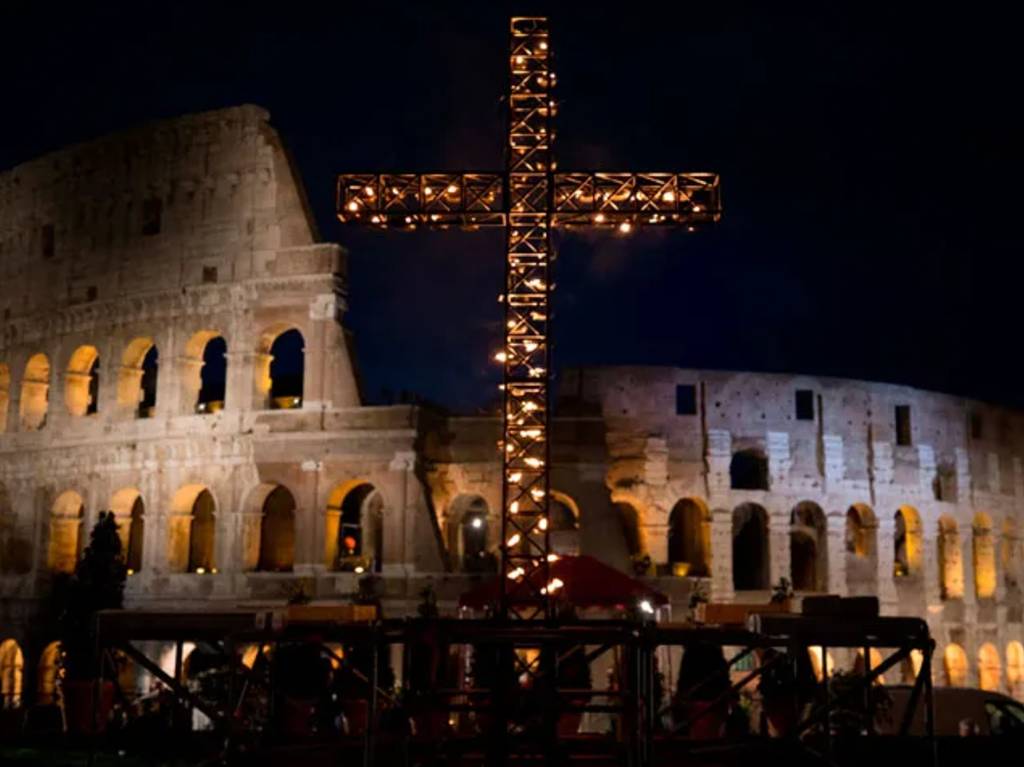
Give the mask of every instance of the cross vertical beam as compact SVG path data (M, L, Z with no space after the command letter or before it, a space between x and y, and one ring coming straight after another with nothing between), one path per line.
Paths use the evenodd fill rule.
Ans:
M512 18L510 33L507 160L506 165L508 218L506 229L506 266L504 350L499 355L504 371L502 534L503 550L501 573L502 612L512 618L550 617L548 565L550 541L548 526L549 475L549 337L552 247L551 234L553 152L551 56L546 18Z

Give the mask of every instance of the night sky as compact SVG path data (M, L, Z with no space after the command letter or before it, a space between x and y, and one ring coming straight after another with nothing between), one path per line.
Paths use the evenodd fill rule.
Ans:
M761 3L753 8L723 3L704 5L636 3L562 3L551 12L559 98L558 169L713 170L722 174L726 217L716 228L692 235L672 232L562 236L557 271L555 350L559 364L651 364L813 373L892 381L1024 406L1020 218L1024 165L1019 24L996 4ZM3 115L0 168L139 122L249 102L265 106L297 159L324 240L339 241L350 251L350 313L367 400L382 403L406 390L460 410L486 406L495 398L498 370L488 359L499 344L503 238L497 233L382 233L343 229L333 219L333 181L338 171L497 169L502 166L501 96L505 85L507 15L544 9L538 4L420 2L232 4L104 4L104 9L14 2L0 10Z

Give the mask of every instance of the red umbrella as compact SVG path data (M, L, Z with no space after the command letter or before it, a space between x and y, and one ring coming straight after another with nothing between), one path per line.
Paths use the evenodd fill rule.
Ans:
M572 556L565 555L560 557L548 567L551 580L559 579L563 584L555 594L556 598L578 607L623 608L633 606L644 600L649 601L653 607L668 604L668 598L660 592L588 555ZM501 591L497 579L493 579L462 595L459 606L479 609L498 606ZM516 600L517 592L524 599L527 595L527 589L521 584L513 587L512 600Z

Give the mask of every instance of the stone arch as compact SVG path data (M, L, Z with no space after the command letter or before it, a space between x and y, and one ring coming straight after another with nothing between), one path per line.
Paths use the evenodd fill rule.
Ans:
M10 369L6 363L0 363L0 433L4 433L7 429L11 382Z
M986 642L979 647L978 656L979 688L988 691L1000 691L1002 673L1000 656L998 650L994 644Z
M72 354L67 365L65 389L65 401L69 415L76 417L95 414L98 410L98 402L100 371L100 357L97 348L91 345L80 345Z
M549 539L551 551L558 554L567 555L575 555L580 553L580 542L579 523L581 518L579 506L572 497L560 491L552 490L550 494L548 508Z
M974 569L974 578L975 594L978 599L992 599L995 595L997 582L995 548L992 518L984 512L977 512L974 517L972 525L972 553Z
M685 498L676 503L669 515L668 548L668 559L672 574L707 578L711 573L711 514L706 504L700 498Z
M732 456L730 463L730 485L732 489L743 490L769 490L769 469L768 460L764 452L759 449L752 448L737 451Z
M256 374L258 393L264 407L272 409L291 409L301 407L303 402L305 367L305 341L302 332L296 327L282 324L274 326L261 334Z
M1002 572L1005 591L1013 598L1018 599L1022 589L1022 542L1020 538L1016 521L1013 517L1007 516L1003 522L1000 541L1000 565Z
M75 570L80 552L81 542L81 528L84 517L84 502L81 495L73 490L67 490L58 497L51 508L49 541L47 559L48 568L53 572L70 574Z
M182 362L182 371L181 378L183 405L187 413L209 414L221 410L225 404L226 391L228 346L225 338L218 330L205 329L195 332L186 344Z
M334 570L362 572L369 569L379 572L383 564L383 522L384 506L382 494L373 484L365 480L355 479L338 485L329 496L326 513L325 557L328 568Z
M48 357L44 354L39 353L34 355L27 361L22 379L19 409L19 418L22 431L35 431L45 426L48 411L51 368Z
M456 568L465 572L493 572L497 563L494 555L489 546L489 508L484 498L478 495L461 494L450 502L446 522L449 550Z
M901 505L894 515L894 577L898 578L919 576L921 572L922 548L922 525L920 515L914 507L907 505Z
M1024 645L1019 641L1011 641L1007 644L1006 653L1006 666L1007 688L1010 695L1018 699L1024 698Z
M945 679L947 686L956 687L963 687L967 685L968 679L968 664L967 655L962 646L957 643L949 643L944 650L944 665Z
M847 590L852 595L872 595L877 593L877 519L871 507L862 503L854 503L846 512L845 541Z
M20 707L22 702L22 693L24 658L21 648L15 640L10 638L0 642L0 700L4 709L8 709Z
M116 519L124 553L126 567L130 575L142 569L142 556L144 533L144 523L145 505L140 493L136 488L128 487L118 491L112 496L110 508Z
M770 588L770 554L768 530L768 515L764 508L755 503L744 503L734 509L732 515L732 564L734 589L738 591L751 590L765 590Z
M800 591L826 591L828 587L827 524L824 512L818 504L808 501L804 501L797 504L791 512L790 537L790 577L794 589Z
M257 488L250 503L254 505L253 515L258 522L258 535L253 556L249 560L247 569L254 569L267 572L290 572L294 569L295 553L296 502L293 495L285 486L278 484L265 484Z
M958 524L950 515L942 515L938 522L938 550L940 593L941 599L959 599L963 597L964 591L964 575Z
M36 703L40 705L49 705L58 704L60 697L60 692L58 683L60 678L61 648L59 641L53 641L46 645L41 653L37 671L36 692Z
M132 413L139 418L152 417L156 402L159 354L153 339L148 337L138 337L129 342L122 356L121 365L118 375L117 399L119 410Z
M204 484L190 484L180 487L172 499L167 531L167 547L168 567L171 572L191 572L199 574L216 572L214 560L217 504L210 490Z

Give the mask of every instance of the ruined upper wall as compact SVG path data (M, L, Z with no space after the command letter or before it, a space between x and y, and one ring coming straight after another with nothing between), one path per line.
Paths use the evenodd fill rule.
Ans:
M269 126L267 111L248 105L156 122L57 151L0 174L0 314L8 320L86 303L210 282L215 272L220 283L243 280L266 271L256 253L314 244L314 228L303 203L302 193L278 134Z
M601 414L611 432L665 438L672 461L698 461L719 449L760 451L774 464L786 463L785 471L791 479L809 485L831 473L836 479L902 485L921 483L923 474L934 476L937 496L946 501L973 491L1007 496L1022 495L1020 458L1024 453L1024 413L952 396L896 385L826 377L646 367L608 367L566 371L559 391L563 406ZM909 409L909 434L897 434L897 406ZM688 396L687 387L693 387L694 412L677 412ZM811 412L797 415L797 391L810 402Z

